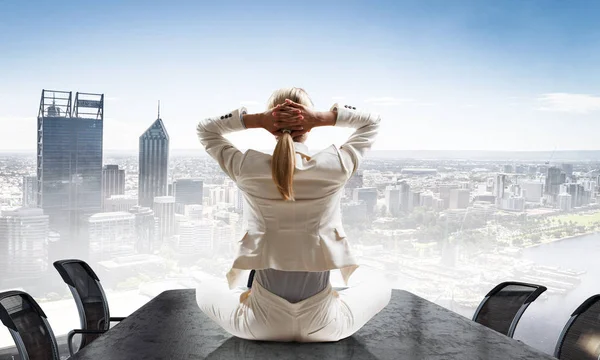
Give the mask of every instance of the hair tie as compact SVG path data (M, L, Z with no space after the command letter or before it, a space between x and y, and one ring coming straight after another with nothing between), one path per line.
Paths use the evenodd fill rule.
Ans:
M285 133L291 134L291 130L287 129L283 129L282 132Z

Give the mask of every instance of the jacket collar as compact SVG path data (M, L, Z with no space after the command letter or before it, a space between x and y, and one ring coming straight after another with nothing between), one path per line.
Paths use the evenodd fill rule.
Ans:
M309 160L311 156L308 150L308 148L305 144L297 142L294 142L294 144L295 152L299 154L303 155L309 158Z

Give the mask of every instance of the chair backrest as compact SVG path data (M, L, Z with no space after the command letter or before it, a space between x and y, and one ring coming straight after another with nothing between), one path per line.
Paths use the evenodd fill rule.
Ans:
M108 330L110 324L109 320L110 316L107 299L97 276L88 264L81 260L73 259L54 261L54 266L64 281L69 287L77 306L82 330ZM99 334L82 334L79 349L83 348L92 341L101 335Z
M498 285L487 294L475 312L473 317L473 321L477 322L512 338L514 334L515 329L520 318L531 302L538 298L547 288L540 285L516 282L505 282Z
M255 276L256 270L251 270L247 283L247 287L250 288L252 287L252 284Z
M0 319L4 325L8 328L15 342L21 360L60 360L57 343L55 337L44 313L35 300L27 293L20 291L7 291L0 294Z
M572 313L571 317L563 329L557 343L554 356L562 360L596 360L600 359L600 294L591 297L585 301Z

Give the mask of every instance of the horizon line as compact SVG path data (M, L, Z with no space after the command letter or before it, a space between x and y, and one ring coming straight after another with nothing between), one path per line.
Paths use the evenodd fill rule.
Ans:
M558 150L554 149L540 150L489 150L467 149L386 149L377 149L369 150L369 152L405 152L409 151L432 152L521 152L525 153L542 152L553 152L557 153L566 152L600 152L600 148L591 150L587 149L574 149ZM28 152L36 153L36 149L0 149L0 153L12 153L19 152L23 153ZM140 149L135 149L103 149L103 152L138 152ZM201 148L197 149L191 148L178 148L176 149L170 149L170 151L199 151L203 153L207 152ZM239 148L239 150L244 151L251 149L258 151L268 151L267 149L247 148Z

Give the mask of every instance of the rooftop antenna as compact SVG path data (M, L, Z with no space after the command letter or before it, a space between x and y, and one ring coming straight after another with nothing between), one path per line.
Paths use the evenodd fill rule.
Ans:
M160 100L158 100L158 119L160 119Z

